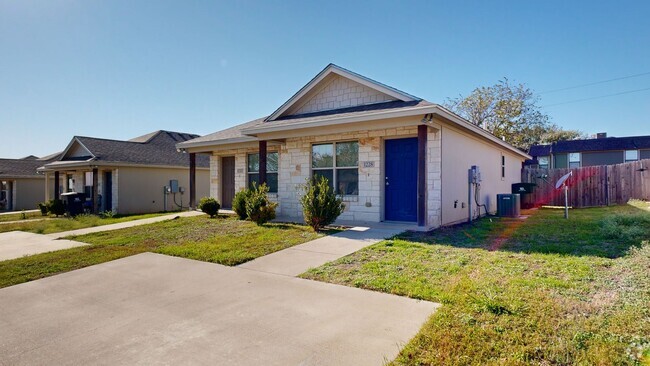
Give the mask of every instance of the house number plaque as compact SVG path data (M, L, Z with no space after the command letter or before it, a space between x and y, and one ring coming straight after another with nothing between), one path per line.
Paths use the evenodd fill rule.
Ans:
M366 168L374 168L375 166L375 161L363 161L363 167Z

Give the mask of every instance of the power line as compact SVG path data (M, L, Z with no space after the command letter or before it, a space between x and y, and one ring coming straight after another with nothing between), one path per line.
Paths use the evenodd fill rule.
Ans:
M616 93L604 95L593 97L581 99L574 100L542 106L544 109L544 107L548 107L568 104L598 99L615 96L633 93L639 92L646 91L650 90L650 87L646 88L639 89L633 90L632 90Z
M558 89L543 91L537 94L548 94L568 90L580 88L588 86L596 85L610 82L638 77L648 75L650 75L650 72L643 73L637 74L616 78L610 79L589 83L573 86Z

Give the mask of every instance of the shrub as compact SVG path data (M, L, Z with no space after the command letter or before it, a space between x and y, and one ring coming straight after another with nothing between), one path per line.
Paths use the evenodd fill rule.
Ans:
M275 210L277 206L277 203L273 202L268 199L268 193L269 189L267 185L265 184L258 186L254 184L249 197L246 201L246 211L248 218L258 225L261 225L275 218L276 217Z
M48 212L55 215L57 217L65 214L65 206L62 200L56 199L48 202Z
M320 179L314 178L308 179L307 183L303 186L303 194L300 200L303 210L305 223L311 227L316 231L321 229L325 226L334 222L343 211L345 207L340 198L336 197L336 195L329 186L327 178L321 176Z
M216 217L220 208L221 207L219 202L215 199L210 197L203 197L200 201L198 207L200 210L207 214L212 218Z
M240 220L246 220L248 217L246 206L248 200L252 193L251 189L244 189L235 194L232 203L232 208L238 216Z
M47 216L48 212L48 202L40 202L42 203L38 203L38 207L42 215L43 216Z
M99 214L100 218L104 219L108 219L116 217L114 212L110 210L105 210L107 211L103 211Z

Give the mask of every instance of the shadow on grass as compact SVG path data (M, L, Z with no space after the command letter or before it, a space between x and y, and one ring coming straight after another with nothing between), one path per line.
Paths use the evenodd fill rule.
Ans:
M527 219L516 219L492 217L483 218L470 224L466 223L438 229L427 233L407 232L400 235L396 239L423 243L445 245L462 248L480 248L492 251L504 251L582 256L593 256L609 258L617 258L625 255L631 247L641 245L643 241L650 240L650 212L630 205L579 209L570 210L569 219L563 219L563 210L549 209L533 210Z

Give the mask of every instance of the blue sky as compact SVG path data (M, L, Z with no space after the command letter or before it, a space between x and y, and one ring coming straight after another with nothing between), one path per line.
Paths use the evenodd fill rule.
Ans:
M650 72L650 2L542 1L409 2L405 1L263 1L194 1L2 0L0 4L0 157L40 156L63 149L74 135L127 139L159 129L206 134L271 113L318 72L331 62L438 104L461 94L466 95L477 86L492 85L503 77L525 84L539 92ZM650 90L543 108L558 125L591 133L605 131L615 136L650 134ZM650 74L637 77L541 95L543 106L650 87Z

